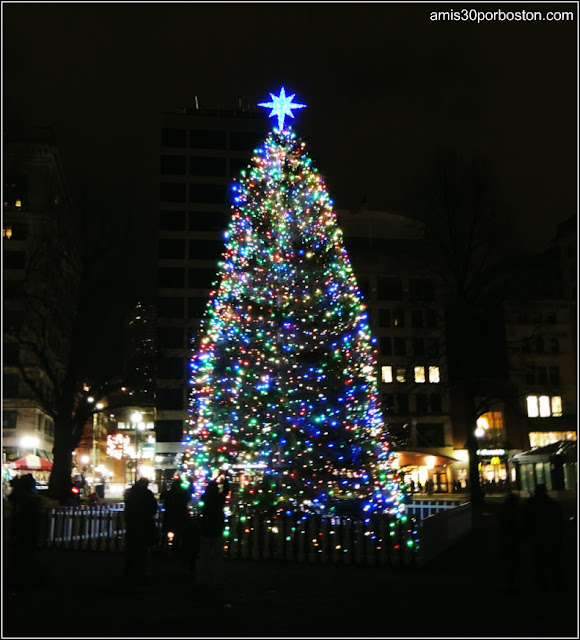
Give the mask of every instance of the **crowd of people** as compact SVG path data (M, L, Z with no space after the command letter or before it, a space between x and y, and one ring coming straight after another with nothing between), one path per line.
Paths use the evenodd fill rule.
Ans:
M199 514L191 513L189 506L192 498L191 487L183 485L180 478L174 478L169 487L161 491L158 501L148 487L149 481L142 477L124 495L125 506L124 511L126 533L126 579L135 584L147 584L151 579L148 573L148 552L154 546L174 554L186 570L195 577L203 595L221 591L223 587L223 536L226 524L225 507L230 488L229 478L225 473L209 482L200 501L201 508ZM163 509L160 537L155 521L159 506Z
M124 493L125 557L125 577L130 584L145 585L151 582L149 567L149 554L153 548L170 553L195 579L203 595L215 594L223 588L223 536L226 524L225 507L230 485L227 474L223 474L209 482L201 499L199 512L195 513L190 508L192 501L191 487L183 485L181 479L176 477L157 499L150 489L148 478L140 478ZM10 549L10 559L19 569L20 575L31 574L38 563L38 551L40 540L44 500L38 491L33 474L14 476L10 482L10 491L5 494L4 514L5 540ZM71 497L67 506L81 504L74 499L83 489L75 478L71 483ZM159 510L161 513L161 529L157 526ZM96 494L92 503L99 504Z

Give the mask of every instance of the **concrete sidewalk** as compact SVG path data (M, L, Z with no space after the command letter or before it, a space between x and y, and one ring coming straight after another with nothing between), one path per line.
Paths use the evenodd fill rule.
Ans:
M577 531L570 520L566 529L562 585L537 585L526 557L515 590L505 588L505 575L498 553L497 509L487 508L474 519L474 531L425 567L408 568L308 565L287 563L226 561L226 587L223 602L208 602L201 599L191 578L174 556L159 552L151 555L151 586L129 587L123 579L124 559L121 554L96 552L42 551L43 579L18 588L7 574L4 579L3 637L136 637L248 638L453 637L578 637L577 562Z

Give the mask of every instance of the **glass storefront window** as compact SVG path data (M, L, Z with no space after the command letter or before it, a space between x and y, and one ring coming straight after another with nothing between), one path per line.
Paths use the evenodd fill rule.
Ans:
M564 488L567 490L572 490L577 489L577 463L577 462L564 464Z
M577 437L576 432L570 431L552 431L548 432L530 432L529 435L530 446L533 448L546 446L553 443L564 440L576 441Z
M543 463L536 463L535 466L535 476L536 484L544 484L544 470Z

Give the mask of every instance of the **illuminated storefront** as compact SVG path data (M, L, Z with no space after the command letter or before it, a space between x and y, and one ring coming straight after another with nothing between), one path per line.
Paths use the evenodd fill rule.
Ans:
M448 493L453 491L453 483L455 479L453 471L453 465L457 460L446 455L437 455L420 452L408 451L400 451L395 453L400 479L409 487L414 487L415 492L428 492L428 481L432 481L432 493Z

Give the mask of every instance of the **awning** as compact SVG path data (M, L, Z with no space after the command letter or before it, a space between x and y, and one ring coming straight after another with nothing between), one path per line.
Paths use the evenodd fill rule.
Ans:
M435 466L445 466L459 461L452 457L441 454L437 454L428 452L424 452L404 450L399 450L394 452L397 454L400 467L411 466L427 466L426 458L435 458Z
M36 470L47 471L52 469L52 462L35 455L27 455L13 462L7 463L6 467L17 470Z
M573 462L577 461L577 441L566 441L564 440L541 447L534 448L529 451L518 454L513 457L513 461L519 464L529 464L545 462L549 462L555 459L561 460L565 462Z

